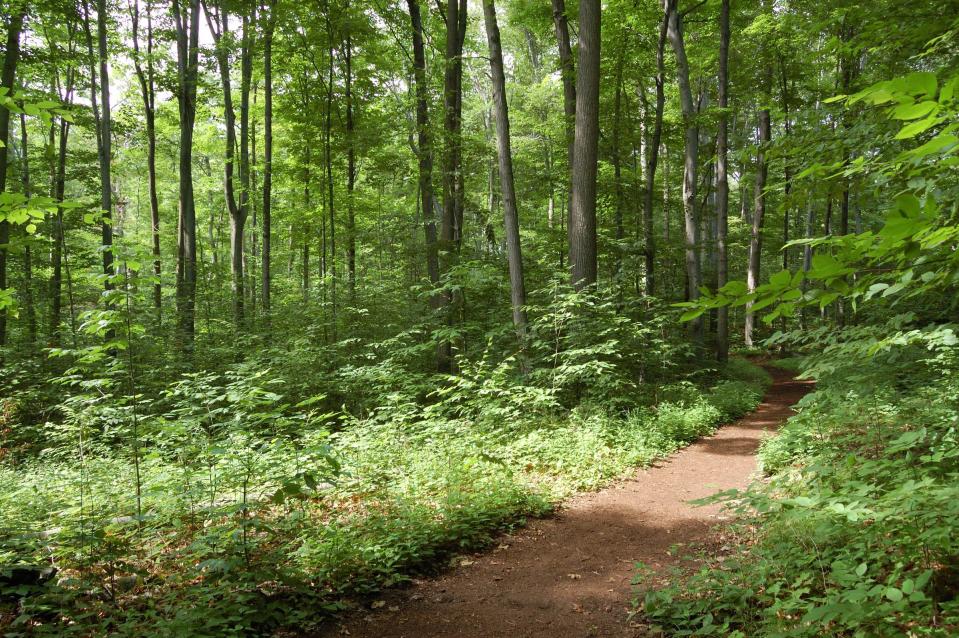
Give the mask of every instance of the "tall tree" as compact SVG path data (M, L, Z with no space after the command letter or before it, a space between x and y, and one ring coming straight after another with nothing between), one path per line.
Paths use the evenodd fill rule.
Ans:
M158 323L162 318L161 253L159 205L157 187L156 148L157 144L155 127L156 107L153 16L152 11L152 0L146 1L146 39L145 70L140 46L139 29L140 9L139 0L132 0L130 7L132 33L134 69L137 77L144 108L145 130L147 138L147 172L151 219L153 266L155 280L153 292L153 301Z
M578 289L597 283L596 207L598 143L599 137L599 94L601 30L601 0L579 0L579 54L576 82L576 113L574 137L570 229L570 250L571 284Z
M571 190L574 147L574 135L576 108L576 85L575 68L570 40L570 36L565 4L565 0L552 0L552 11L554 26L558 47L564 99L564 128L567 147L568 177L567 189ZM572 198L568 195L566 199L567 203L566 217L567 235L567 245L571 243L570 227L569 223L572 204Z
M645 271L645 295L655 295L655 269L656 247L653 218L655 181L662 135L665 98L665 51L669 13L664 11L660 27L656 56L655 97L653 129L646 144L646 159L644 167L643 220ZM644 92L641 88L640 96L645 106L647 101ZM668 189L668 184L664 187Z
M230 27L228 7L221 3L214 4L204 1L204 11L208 27L213 37L222 90L224 121L225 126L224 187L225 200L230 217L231 275L234 316L237 325L244 321L244 231L248 212L249 138L248 134L250 65L250 46L249 19L245 12L242 18L241 85L241 116L239 177L240 195L237 199L234 176L236 172L235 155L237 145L236 116L233 102L231 72L229 60Z
M720 34L718 84L718 98L719 116L717 138L716 181L716 214L717 218L716 249L716 277L717 287L721 288L727 283L728 269L727 237L729 192L727 171L728 153L728 72L730 33L729 21L730 0L722 0L720 15ZM728 306L721 306L717 313L716 355L719 362L728 361L729 338Z
M345 54L345 89L347 160L347 276L348 290L351 302L355 302L356 276L356 228L354 195L356 179L356 149L354 127L354 111L352 57L353 53L350 5L348 1L346 5Z
M759 137L759 143L757 151L757 164L754 190L754 207L749 248L747 275L747 287L750 292L755 290L759 282L761 263L762 234L766 205L766 183L768 175L767 148L771 139L771 120L768 105L764 105L760 110L758 115ZM744 331L744 339L747 346L753 346L755 323L755 317L752 308L752 303L746 303L746 309ZM771 68L767 70L765 84L767 101Z
M198 69L200 0L172 0L177 46L177 93L179 112L179 154L178 158L179 186L178 255L177 281L178 327L184 346L188 351L192 350L195 336L195 322L197 267L196 214L192 171L194 130L196 111Z
M426 63L422 21L418 0L406 0L411 21L413 49L413 64L416 104L417 155L419 172L418 189L424 221L426 251L427 273L431 284L435 289L439 283L438 239L434 213L432 174L433 162L428 110L429 90L426 73ZM431 300L434 309L438 308L441 301L439 295L432 295Z
M263 73L264 85L264 149L262 223L262 259L261 272L262 288L261 293L264 314L268 317L271 310L272 205L273 119L273 101L272 56L273 39L276 21L276 0L267 0L266 5L263 43L264 69Z
M526 296L519 228L518 214L514 182L509 119L502 49L494 0L484 0L483 6L489 50L492 81L493 107L495 115L501 194L503 204L508 263L510 282L513 323L521 343L525 341L527 319L525 310Z
M23 28L26 9L26 3L24 2L17 7L17 12L10 16L7 27L5 54L0 81L0 85L10 96L13 92L20 53L20 36ZM7 150L10 131L10 110L0 102L0 141L3 145L0 149L0 193L7 189L8 156ZM4 219L0 221L0 294L7 289L8 246L10 239L10 226L8 220ZM7 344L7 307L0 307L0 347Z
M677 68L677 80L685 134L683 191L684 226L685 230L685 252L686 280L689 300L694 301L699 298L699 290L701 283L701 266L698 249L699 239L699 226L696 213L699 142L699 132L696 120L696 109L691 87L689 62L687 57L683 32L683 16L677 9L678 0L664 0L664 8L667 15L667 34L675 55ZM701 316L692 322L692 333L695 341L703 342L703 321Z

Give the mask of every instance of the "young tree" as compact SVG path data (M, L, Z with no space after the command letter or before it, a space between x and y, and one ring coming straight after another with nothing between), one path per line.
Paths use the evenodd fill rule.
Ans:
M501 42L494 0L484 0L483 6L489 50L492 81L493 107L495 114L501 195L503 203L508 265L509 269L513 323L521 343L525 341L527 320L525 308L526 296L519 228L518 214L514 182L512 153L510 139L510 126L506 93L506 86Z
M729 23L730 0L722 0L720 12L720 35L718 81L718 106L720 110L719 116L717 138L716 182L717 250L717 289L727 284L728 270L727 236L728 224L728 206L729 194L727 169L728 155L728 70L730 31ZM728 358L729 340L728 307L722 305L717 312L716 356L718 361L725 362Z
M178 160L179 184L178 258L177 279L178 329L186 351L192 351L195 335L195 321L197 266L196 215L192 173L194 126L195 125L198 70L200 0L172 0L173 13L177 44L177 93L179 112L179 153Z
M161 263L160 218L157 185L156 147L157 147L155 126L156 108L153 15L153 0L146 1L146 38L145 71L140 45L139 31L140 9L139 0L131 0L129 8L131 19L134 69L139 85L144 108L145 131L147 138L147 173L151 220L152 247L154 275L156 279L153 292L153 300L158 325L162 317L162 290L160 279L162 270Z
M5 52L0 83L0 87L6 90L7 96L12 95L15 84L17 67L20 55L20 38L26 10L26 2L19 5L17 12L10 16L7 27ZM0 102L0 141L3 145L0 149L0 193L7 189L8 156L7 150L10 134L10 110ZM8 246L10 239L10 224L5 218L0 221L0 294L7 289ZM7 309L4 305L0 310L0 347L7 344Z
M579 11L579 55L576 88L576 113L574 137L570 229L570 252L571 284L578 289L597 283L596 210L598 142L599 138L599 101L601 5L600 0L580 0Z
M691 89L689 64L686 52L683 33L683 16L677 9L678 0L664 0L664 8L667 15L667 34L675 54L677 69L677 80L685 134L683 193L684 225L685 229L685 256L686 276L689 302L698 299L701 282L701 266L698 249L699 241L699 226L696 213L699 148L699 131L696 119L696 109ZM703 339L703 319L699 317L692 322L692 333L695 341L701 343Z
M272 57L273 39L276 20L276 0L267 0L265 7L265 21L263 38L264 90L264 149L262 223L262 261L261 270L262 288L261 293L264 314L268 317L271 309L272 209L273 140L273 90Z

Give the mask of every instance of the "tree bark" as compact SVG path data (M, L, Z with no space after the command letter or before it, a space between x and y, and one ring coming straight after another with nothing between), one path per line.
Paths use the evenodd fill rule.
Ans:
M570 249L571 283L577 290L595 284L597 279L596 214L598 140L599 136L599 92L601 29L601 0L580 0L579 11L579 55L576 88L576 115L574 136L572 190L572 206L570 224Z
M241 152L239 178L241 191L239 201L236 196L234 180L235 168L235 150L237 145L236 116L233 104L229 57L224 39L229 37L230 30L228 9L221 4L213 4L213 11L209 2L204 1L204 12L208 27L213 37L223 96L223 108L225 129L224 182L225 199L230 218L231 276L234 321L239 326L244 320L244 279L243 256L244 232L247 211L246 202L247 186L244 173L248 166L248 119L248 82L247 69L249 53L247 27L248 23L247 16L243 18L241 65L241 127L240 138Z
M517 205L514 183L510 136L510 129L503 58L494 0L484 0L483 5L489 49L492 80L493 106L495 115L497 142L498 165L503 206L511 293L512 315L514 326L522 347L525 341L527 320L525 307L526 299Z
M24 290L23 294L27 335L27 341L30 346L36 345L37 335L37 319L33 293L32 250L30 238L28 236L24 248ZM21 176L24 196L28 199L32 196L29 163L29 151L27 122L25 113L21 112L20 119Z
M419 193L423 217L426 249L427 272L431 285L435 288L439 283L439 268L437 242L437 231L434 214L432 176L433 161L431 141L429 129L428 100L428 90L422 22L418 0L407 0L408 11L411 19L414 61L414 77L416 100L417 150L419 173ZM434 310L438 308L441 302L439 295L433 295L430 300Z
M132 0L130 8L131 16L134 66L144 107L145 125L147 140L148 187L150 204L153 266L155 281L153 289L153 302L158 326L162 320L161 252L159 208L157 188L156 159L155 106L155 74L153 58L153 41L152 0L147 0L146 7L147 30L146 51L146 69L144 71L139 40L139 0Z
M558 46L564 98L565 133L567 149L567 193L571 192L574 147L574 136L576 105L576 85L575 68L570 41L568 19L564 0L552 0L552 10L555 32ZM569 221L571 213L572 199L569 195L565 198L567 203L565 214L567 230L570 226ZM567 250L572 240L567 236ZM562 259L560 265L562 267Z
M275 24L275 14L276 0L267 0L268 13L264 31L264 155L262 221L262 257L261 276L262 286L261 293L263 310L268 320L271 309L271 247L272 199L272 162L273 140L272 122L273 118L272 103L273 96L272 73L272 47Z
M177 63L179 122L179 148L178 159L179 181L177 298L178 305L178 328L184 349L192 352L195 336L195 314L197 271L196 246L196 217L192 169L193 142L196 107L198 68L200 0L172 0L177 43Z
M718 106L720 110L717 138L716 182L717 248L717 288L721 288L727 283L728 273L728 258L727 247L729 190L728 181L728 68L730 33L729 20L730 0L722 0L720 16L720 37L718 83ZM722 306L717 310L716 339L716 355L719 362L728 361L729 341L728 306Z
M356 230L354 200L354 196L356 177L356 154L354 128L354 110L352 86L352 37L350 28L349 1L346 5L347 15L346 19L347 23L345 41L345 93L346 115L347 159L347 280L350 302L355 304L356 282Z
M677 0L664 0L664 6L667 17L667 36L671 43L676 59L680 100L685 130L683 197L685 236L685 256L687 296L690 302L699 299L699 288L701 284L701 267L698 251L699 236L696 213L699 134L696 119L696 112L691 89L688 59L686 53L682 27L682 19L677 8ZM703 341L703 320L701 316L692 322L692 335L697 344Z
M655 294L655 266L656 244L653 219L655 179L662 136L664 105L665 105L665 49L669 14L665 12L661 23L656 56L657 71L655 81L656 96L653 127L653 131L649 141L644 168L645 187L643 205L643 222L645 269L645 294L651 296ZM664 184L664 191L668 188L668 184ZM641 95L645 104L645 94Z
M747 273L747 287L750 294L756 289L760 275L761 259L761 238L766 206L765 186L768 174L768 165L766 159L766 150L771 138L770 112L768 108L762 108L759 113L759 146L757 154L757 164L755 184L755 199L749 250L749 257ZM751 309L752 303L746 303L746 310L744 337L746 346L751 347L754 343L755 316Z
M0 76L0 85L7 90L8 94L12 94L20 55L20 36L23 26L26 6L23 2L18 13L11 16L8 26L3 67ZM10 110L0 105L0 139L3 143L3 147L0 151L0 193L6 190L8 162L7 147L10 129ZM8 221L4 220L0 222L0 292L7 288L7 264L10 227ZM7 344L7 308L0 308L0 347Z

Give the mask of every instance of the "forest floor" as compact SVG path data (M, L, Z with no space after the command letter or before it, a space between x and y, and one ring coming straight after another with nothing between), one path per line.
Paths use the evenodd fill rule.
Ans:
M654 578L663 577L699 544L720 554L725 550L717 523L727 518L718 505L697 507L688 503L722 490L746 487L756 467L755 453L762 439L793 413L790 407L812 388L810 383L795 380L789 372L769 367L774 382L756 411L652 466L596 492L579 495L564 503L552 517L534 522L515 533L502 536L492 551L459 558L454 569L436 578L417 580L409 587L387 591L364 610L344 616L319 635L326 637L345 636L376 638L493 638L636 637L649 635L643 622L628 620L636 562L641 562L654 571Z

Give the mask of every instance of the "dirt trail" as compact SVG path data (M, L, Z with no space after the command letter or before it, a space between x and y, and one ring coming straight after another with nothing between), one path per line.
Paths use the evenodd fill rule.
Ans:
M327 636L345 635L369 638L497 638L634 637L643 635L642 628L626 624L635 561L640 561L660 571L677 560L667 553L673 545L708 541L711 527L723 517L718 506L694 507L686 503L721 490L745 486L756 467L754 454L765 432L776 428L792 413L790 409L811 387L778 369L771 369L775 382L756 411L658 464L598 492L580 495L567 502L554 517L537 521L514 534L502 537L496 550L471 557L454 570L435 579L416 582L412 587L384 593L382 608L351 615L327 631Z

